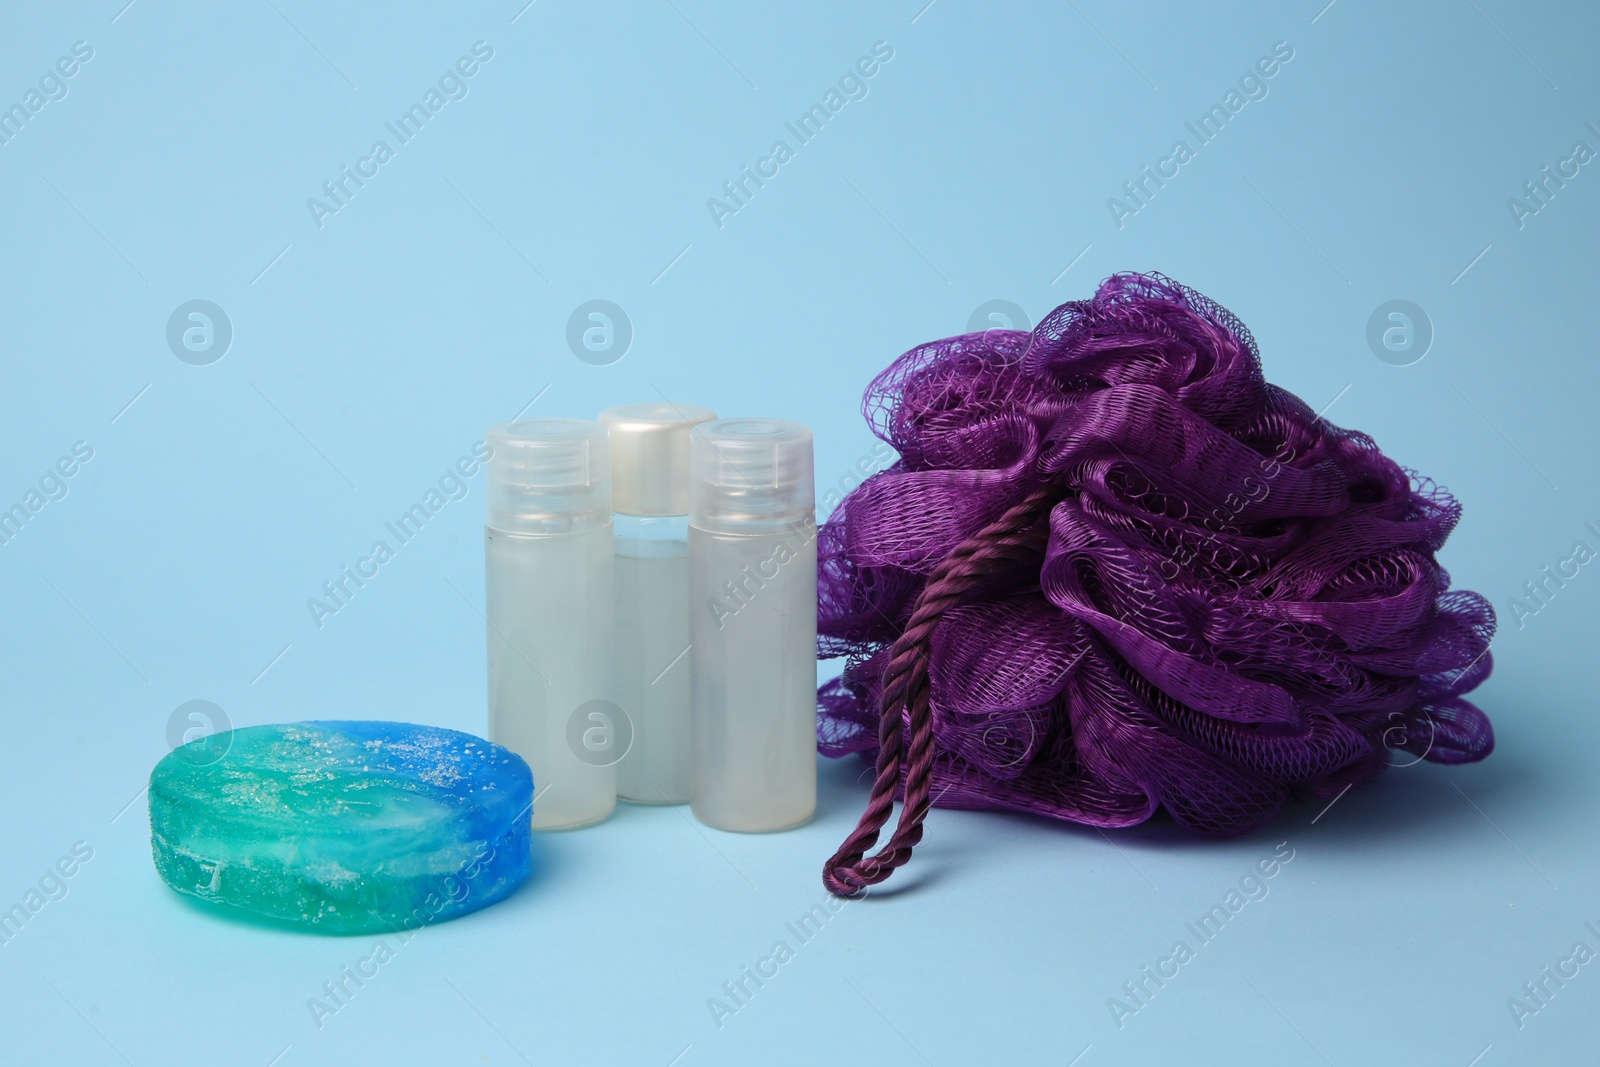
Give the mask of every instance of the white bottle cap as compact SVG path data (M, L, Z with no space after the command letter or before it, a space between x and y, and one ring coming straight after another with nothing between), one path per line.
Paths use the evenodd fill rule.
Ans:
M730 418L695 425L690 436L689 525L708 532L746 534L773 532L801 521L815 522L815 499L812 432L804 425L791 421L766 418Z
M694 425L716 419L716 413L703 407L662 402L646 402L611 407L599 413L598 420L609 432L614 510L621 514L645 516L674 516L688 514L689 434Z
M492 451L486 467L487 526L511 533L542 534L572 532L604 525L611 520L611 494L608 440L605 428L594 422L568 418L544 418L496 425L487 432L486 441Z

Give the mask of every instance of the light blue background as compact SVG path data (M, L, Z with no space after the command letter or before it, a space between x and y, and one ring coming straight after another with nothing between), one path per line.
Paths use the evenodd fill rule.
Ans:
M78 440L95 456L0 554L0 692L5 718L0 906L10 906L78 840L95 856L0 954L0 1043L16 1063L668 1063L1425 1064L1563 1063L1595 1046L1600 964L1590 964L1519 1030L1506 1001L1600 922L1593 665L1600 579L1587 567L1519 630L1508 606L1600 518L1594 423L1599 172L1590 164L1519 230L1505 202L1600 123L1593 8L1489 0L1199 5L933 2L737 5L685 0L602 6L547 0L334 10L302 1L8 4L0 37L0 103L16 100L79 39L95 56L1 152L0 507L18 500ZM372 949L370 940L284 935L198 913L161 885L151 865L141 788L180 703L211 699L237 724L321 717L383 717L484 730L481 476L320 630L305 606L495 422L520 411L587 416L612 403L661 397L814 426L821 494L871 452L858 398L870 376L911 344L961 331L981 302L1006 298L1036 319L1117 269L1159 269L1225 303L1256 332L1269 376L1458 494L1467 511L1443 556L1458 585L1483 591L1502 614L1495 676L1478 692L1500 742L1481 766L1400 768L1331 807L1297 806L1266 832L1228 843L1194 840L1164 823L1110 835L1018 817L935 811L918 856L881 897L847 906L720 1030L706 1005L824 895L818 871L866 799L859 763L824 764L819 818L795 833L749 838L698 828L682 810L623 808L601 828L540 839L538 878L506 904L423 932L319 1029L305 1002ZM1279 40L1295 52L1268 87L1120 230L1105 205ZM479 39L495 58L320 230L305 205ZM879 40L895 58L721 230L705 205ZM1106 1004L1282 840L1296 858L1138 1014L1116 1027ZM225 359L200 367L176 359L163 338L169 313L192 298L222 305L236 333ZM1392 367L1367 348L1367 316L1394 297L1419 303L1437 334L1421 363ZM594 367L567 350L567 316L595 297L624 307L636 336L621 362Z

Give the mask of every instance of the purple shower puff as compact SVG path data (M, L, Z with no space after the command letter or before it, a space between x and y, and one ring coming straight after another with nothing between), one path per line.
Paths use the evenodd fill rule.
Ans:
M1116 274L1089 300L1060 305L1031 332L993 330L924 344L899 357L866 390L863 414L902 458L848 495L820 531L819 656L848 658L842 675L820 689L819 745L830 757L855 752L879 762L880 786L861 828L828 866L828 887L844 893L881 879L908 856L921 828L902 826L886 851L856 867L885 820L891 784L921 774L917 795L944 807L1028 811L1097 827L1132 826L1162 808L1198 834L1235 835L1267 823L1293 798L1330 796L1383 770L1393 749L1447 765L1483 759L1494 747L1489 720L1463 697L1490 674L1494 611L1479 594L1453 590L1435 556L1460 514L1447 492L1388 459L1366 435L1332 426L1297 397L1265 382L1254 338L1220 305L1158 274ZM1033 555L1008 550L953 597L943 586L950 562L1041 498ZM890 695L897 722L879 722L885 674L905 675L908 649L896 645L920 610L927 696L920 726L903 692ZM951 603L928 622L925 589Z

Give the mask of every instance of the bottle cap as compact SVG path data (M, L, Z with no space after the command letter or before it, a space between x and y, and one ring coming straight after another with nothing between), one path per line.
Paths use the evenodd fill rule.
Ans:
M806 426L792 421L766 418L732 418L697 424L690 434L689 525L708 532L747 533L773 532L802 521L815 522L812 433Z
M689 435L694 425L716 419L716 413L703 407L662 402L646 402L611 407L599 413L598 420L608 431L611 457L613 508L619 514L647 516L674 516L688 513Z
M511 533L544 534L570 532L606 525L611 520L611 490L607 432L599 423L569 418L542 418L496 425L485 436L492 451L486 467L487 526Z

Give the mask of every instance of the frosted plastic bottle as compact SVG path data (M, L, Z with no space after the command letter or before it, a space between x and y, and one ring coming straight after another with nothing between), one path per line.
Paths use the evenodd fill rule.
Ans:
M605 428L585 420L550 418L503 424L492 428L485 439L493 451L487 463L486 551L489 737L523 756L533 771L535 795L532 827L546 830L576 828L603 820L615 806L617 710L614 700L614 567L608 444Z
M816 530L811 431L798 423L772 419L741 418L702 423L690 435L690 512L692 811L702 823L731 831L771 831L797 826L813 816L816 797Z
M602 411L597 420L608 429L611 460L617 583L617 701L632 723L632 743L617 766L618 798L640 803L686 803L690 798L690 760L688 478L689 432L695 424L715 419L715 413L707 408L662 402L621 405Z

